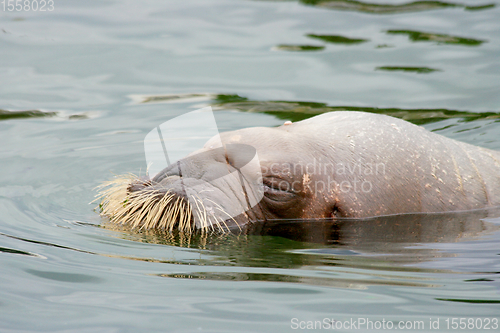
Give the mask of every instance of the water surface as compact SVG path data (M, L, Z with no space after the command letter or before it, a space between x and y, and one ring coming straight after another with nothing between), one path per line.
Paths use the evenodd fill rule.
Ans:
M175 116L211 104L221 131L253 126L277 126L288 120L297 121L328 111L349 110L381 113L402 118L445 136L492 149L500 150L500 19L499 0L447 2L355 1L223 1L87 1L56 1L54 12L0 11L0 171L0 257L2 272L0 291L0 332L230 332L290 332L298 322L367 318L373 321L387 320L394 324L423 321L425 332L439 319L439 330L447 331L446 318L500 318L500 297L500 212L493 210L468 213L397 217L356 221L316 221L315 225L292 220L279 227L271 223L258 226L250 235L234 235L183 237L105 229L91 202L98 184L124 172L144 173L146 168L142 140L153 127Z

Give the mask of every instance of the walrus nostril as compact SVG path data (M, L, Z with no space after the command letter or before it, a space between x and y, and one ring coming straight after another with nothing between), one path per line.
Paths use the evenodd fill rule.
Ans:
M341 217L341 215L337 206L334 206L332 210L331 215L332 218L336 218Z
M149 178L145 177L141 177L136 180L133 180L129 185L127 188L128 193L136 192L144 189L149 186L152 186L152 182Z

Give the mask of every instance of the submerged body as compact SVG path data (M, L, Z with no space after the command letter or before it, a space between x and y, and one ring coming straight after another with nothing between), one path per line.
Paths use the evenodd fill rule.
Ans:
M115 222L140 228L174 230L215 229L226 230L244 225L250 222L274 219L297 219L350 217L359 218L408 213L470 210L500 205L500 152L456 141L430 132L406 121L383 115L342 111L323 114L303 121L274 128L249 128L225 133L208 141L204 148L168 167L151 179L136 179L131 177L106 184L111 186L103 192L102 213Z

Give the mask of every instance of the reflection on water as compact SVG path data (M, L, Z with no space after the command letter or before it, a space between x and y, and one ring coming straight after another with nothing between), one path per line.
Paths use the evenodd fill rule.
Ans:
M209 105L215 110L235 110L247 112L260 112L272 115L278 118L293 121L300 121L326 112L337 111L360 111L384 114L406 120L418 125L433 123L448 119L458 118L464 121L472 121L484 119L500 119L500 112L484 112L480 113L445 109L413 109L391 108L368 107L350 106L330 106L325 103L313 102L289 101L262 101L252 100L238 95L220 94L169 94L165 95L135 95L131 96L134 101L138 103L186 102L195 96L200 100L209 101Z
M187 274L178 273L166 274L159 274L158 276L171 278L190 279L215 280L222 281L261 281L272 282L299 283L304 285L319 286L325 286L338 288L361 289L365 289L370 285L383 285L394 286L417 287L437 287L431 283L411 281L405 281L394 276L387 275L384 279L372 279L352 278L350 279L334 277L310 277L279 274L251 273L246 273L226 272L222 273L214 272L194 272Z
M306 45L296 45L286 44L282 44L276 46L272 48L273 50L282 51L320 51L324 49L325 48L324 46Z
M416 42L425 41L435 42L438 44L450 44L470 46L478 46L487 41L481 40L461 37L442 34L429 33L409 30L388 30L386 33L398 35L396 34L408 35L409 39Z
M430 73L442 70L425 67L416 67L386 66L380 66L375 68L377 69L375 70L394 71L399 71L415 73L423 74Z
M57 112L46 112L37 110L17 111L9 111L0 109L0 121L3 120L21 118L31 118L48 117L52 117L57 115Z
M21 255L32 256L36 257L40 255L38 255L28 252L14 249L8 248L0 247L0 252L7 253L8 253Z
M179 268L176 272L157 275L171 278L228 281L258 281L296 283L344 288L364 289L369 285L384 285L426 287L436 287L435 282L426 281L410 274L402 276L396 272L417 273L427 272L438 273L458 273L451 270L418 268L412 265L456 255L437 250L432 243L450 243L475 241L500 230L500 225L491 223L484 220L490 216L498 216L500 209L490 209L470 212L427 214L412 214L371 218L367 219L265 221L251 224L245 230L232 234L200 234L188 235L181 233L168 233L156 231L135 231L123 228L123 237L147 243L177 246L210 251L213 259L197 260L198 270L191 268L192 260L178 260ZM243 270L217 270L215 266L236 267L268 267L284 269L301 269L301 271L274 273ZM374 270L373 273L351 271L349 278L338 276L338 272L347 272L346 269ZM308 268L329 274L324 277L305 274ZM126 259L151 261L151 258L122 258ZM120 230L117 226L109 226L113 229Z
M54 111L27 110L25 111L12 111L4 110L0 109L0 121L5 120L15 119L32 118L53 118L61 120L80 120L94 118L98 117L101 113L95 111L83 112L68 114L67 112L61 111L56 112Z
M490 9L495 7L495 4L484 4L473 6L469 6L458 3L438 1L417 1L401 4L377 4L352 0L300 0L301 3L318 6L330 9L356 11L377 14L393 14L411 12L415 12L431 10L447 8L462 8L466 10L477 10Z
M123 231L126 236L143 242L215 251L219 255L232 257L231 264L248 266L261 265L266 255L272 256L266 260L274 267L293 267L307 265L310 258L306 258L296 261L285 258L273 257L273 253L265 253L266 249L273 248L279 252L308 248L308 253L346 256L359 255L368 255L383 258L389 262L401 264L429 260L446 254L430 249L407 249L417 244L428 243L446 243L470 241L499 230L500 226L483 220L487 217L500 215L500 209L490 209L467 212L440 213L430 214L410 214L387 216L364 219L279 220L255 222L246 226L244 230L234 230L232 234L204 233L187 234L178 232L174 233L160 231L144 230L139 231L113 224L104 224L105 228L118 231ZM263 246L262 242L275 241L278 236L279 246L270 247ZM332 246L330 251L319 245L317 252L309 248L314 244Z
M311 34L307 34L306 36L311 38L318 39L325 42L329 43L340 44L350 45L363 43L369 41L368 39L350 38L342 36L336 35L325 35Z
M35 276L41 277L41 278L53 280L58 281L76 283L98 283L102 280L96 277L84 274L66 273L57 272L49 271L43 271L32 269L27 269L26 272Z
M0 12L0 140L0 267L0 332L215 331L290 332L290 319L319 320L325 317L343 320L354 316L398 320L462 317L498 317L500 220L492 211L458 215L399 216L366 220L270 221L254 224L242 234L160 234L103 228L92 204L93 188L113 174L145 171L143 140L146 133L165 120L210 104L222 131L251 126L273 126L336 110L366 111L399 117L451 138L500 150L499 47L499 0L465 0L259 1L237 0L144 1L120 0L93 2L66 0L52 12ZM443 71L426 74L374 69L379 66L431 68ZM281 44L281 52L270 52L273 46Z
M200 101L210 99L216 95L208 94L194 93L190 94L188 93L186 94L179 94L157 95L132 95L130 96L134 102L143 103L153 103L157 102L164 103L182 103Z
M434 298L439 301L456 302L462 303L489 304L496 304L500 303L500 300L490 300L470 299L450 299L438 298Z
M434 42L439 44L474 46L479 46L487 41L482 40L449 35L408 30L398 30L392 29L385 32L391 35L407 35L411 41L418 42ZM369 41L369 39L353 38L337 35L306 34L307 37L329 43L341 45L354 45L364 43ZM274 46L273 50L288 51L317 51L324 50L325 46L301 45L283 45ZM420 67L418 71L412 69L415 67L400 67L402 70L423 73L431 72L436 70L426 67ZM380 44L376 48L390 47L387 44ZM382 69L387 67L377 67L377 69Z

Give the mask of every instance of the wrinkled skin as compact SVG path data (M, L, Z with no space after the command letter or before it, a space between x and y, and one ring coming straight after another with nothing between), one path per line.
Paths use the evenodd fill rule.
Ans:
M217 144L218 138L209 139L204 148L163 170L151 180L151 184L171 191L182 197L186 197L186 189L196 189L197 196L209 199L221 207L225 214L214 207L208 209L214 215L216 223L223 221L229 225L243 225L251 221L275 219L296 219L348 217L358 218L406 213L469 210L500 205L500 152L490 150L456 141L433 133L405 121L387 116L360 112L333 112L320 115L303 121L274 128L249 128L220 134L223 148ZM253 157L257 153L260 171L236 172ZM145 191L149 185L131 186L131 191ZM261 201L258 193L264 193Z

